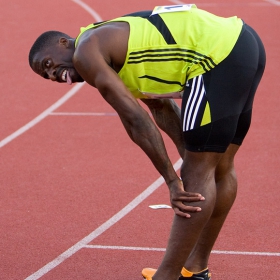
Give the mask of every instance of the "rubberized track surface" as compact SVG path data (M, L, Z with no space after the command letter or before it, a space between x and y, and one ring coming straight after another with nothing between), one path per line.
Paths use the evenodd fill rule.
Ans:
M43 80L29 69L27 58L30 46L38 35L47 30L53 29L63 31L74 37L79 33L79 27L101 19L107 19L138 10L152 9L156 5L182 4L182 1L114 1L75 0L25 1L18 0L8 1L1 0L1 31L2 42L0 46L1 65L0 72L0 153L1 157L0 166L0 276L0 280L37 279L91 279L100 280L141 279L141 268L146 267L157 267L164 252L173 215L171 209L153 210L147 206L154 204L169 204L167 188L146 156L130 141L114 111L108 106L95 89L83 84L71 86L60 85ZM215 280L248 279L277 279L280 262L279 171L279 94L279 30L280 0L235 2L216 0L212 2L196 1L197 6L222 16L238 15L255 28L264 41L267 53L267 67L256 97L252 126L247 138L237 157L236 164L239 181L238 197L215 246L210 262L210 268ZM172 143L165 137L168 151L173 162L177 162L179 157Z

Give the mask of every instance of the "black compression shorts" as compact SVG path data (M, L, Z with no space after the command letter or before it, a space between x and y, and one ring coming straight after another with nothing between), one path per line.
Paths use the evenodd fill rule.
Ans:
M264 70L265 64L265 51L262 43L256 32L249 26L244 24L240 35L231 53L219 64L214 69L188 81L183 95L181 115L186 150L197 152L225 152L230 143L241 145L249 129L251 121L253 99Z

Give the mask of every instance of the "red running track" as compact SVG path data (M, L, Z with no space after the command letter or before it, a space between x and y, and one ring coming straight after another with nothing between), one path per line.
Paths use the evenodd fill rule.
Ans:
M1 159L0 166L1 207L0 218L0 280L36 279L106 279L110 280L131 279L141 279L141 269L148 266L157 268L163 255L173 215L171 209L151 210L149 204L169 204L167 188L145 155L130 141L114 111L103 101L96 90L86 85L80 87L54 84L37 77L29 68L27 58L30 46L39 34L50 29L60 30L76 37L80 27L100 19L107 19L138 10L150 9L156 5L179 4L183 2L157 1L118 1L113 6L112 1L79 0L41 1L1 0L1 43L0 146ZM278 77L279 53L279 0L233 2L216 0L212 2L196 1L197 6L222 16L238 15L255 28L263 39L267 52L267 68L256 98L252 126L248 136L238 155L236 163L239 180L239 193L235 204L215 246L209 265L215 280L248 279L277 279L280 255L279 181L278 177L279 159L278 129L280 101L278 95L279 81ZM174 163L179 159L176 149L165 136L167 148ZM50 107L67 94L71 97L53 111ZM26 124L30 124L30 128L20 135L20 128L26 128ZM41 115L40 121L29 123L37 117Z

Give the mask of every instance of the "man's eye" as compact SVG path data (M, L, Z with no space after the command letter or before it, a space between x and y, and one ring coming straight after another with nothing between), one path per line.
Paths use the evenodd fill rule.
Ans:
M45 64L45 65L47 68L50 67L51 63L51 60L50 59L46 61Z

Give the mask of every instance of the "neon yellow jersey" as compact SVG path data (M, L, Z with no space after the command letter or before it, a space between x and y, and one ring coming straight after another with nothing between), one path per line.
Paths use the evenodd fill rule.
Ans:
M211 70L224 59L229 55L237 40L242 28L242 19L235 17L225 18L214 15L203 10L198 9L195 5L170 6L156 7L152 15L151 11L132 14L97 24L91 24L85 28L81 28L81 32L75 41L77 46L79 38L86 30L97 27L108 22L119 21L127 22L130 26L130 31L127 54L125 62L122 68L118 74L124 83L136 98L141 98L180 97L187 80Z

